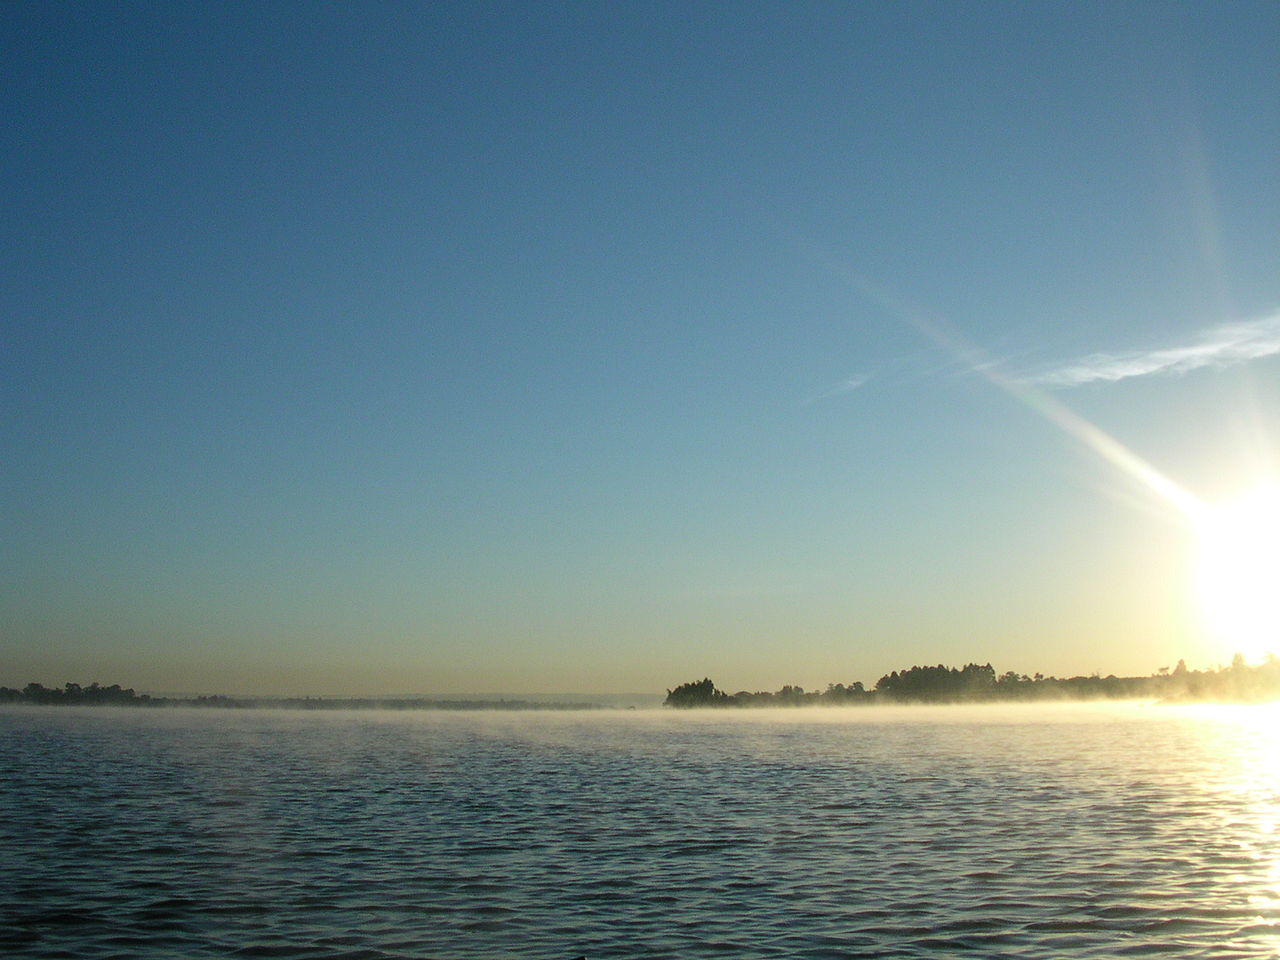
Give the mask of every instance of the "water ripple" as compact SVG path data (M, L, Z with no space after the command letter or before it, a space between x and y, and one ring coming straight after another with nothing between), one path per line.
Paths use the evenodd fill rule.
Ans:
M573 958L939 958L965 954L1021 958L1149 956L1270 958L1280 953L1280 823L1276 736L1246 715L1111 708L1109 713L1079 709L1032 717L998 710L844 715L451 715L0 710L0 871L0 953L29 960L238 956L306 960L569 960Z

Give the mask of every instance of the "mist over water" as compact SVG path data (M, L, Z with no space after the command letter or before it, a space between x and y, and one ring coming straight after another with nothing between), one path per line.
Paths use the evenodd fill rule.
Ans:
M55 957L538 958L725 957L949 957L963 951L1008 958L1141 956L1274 957L1280 947L1280 726L1274 707L1180 708L1107 705L799 711L540 713L334 713L9 709L0 714L0 952L39 960Z

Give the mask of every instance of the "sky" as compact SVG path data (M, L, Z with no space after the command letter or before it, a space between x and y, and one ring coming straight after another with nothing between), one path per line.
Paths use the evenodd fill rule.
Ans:
M1240 3L7 4L1 12L0 187L0 684L116 682L145 691L310 694L659 691L707 675L727 690L864 681L915 663L991 662L1001 672L1146 674L1183 658L1193 667L1229 661L1236 643L1207 621L1200 586L1205 542L1180 502L1227 503L1280 473L1280 5Z

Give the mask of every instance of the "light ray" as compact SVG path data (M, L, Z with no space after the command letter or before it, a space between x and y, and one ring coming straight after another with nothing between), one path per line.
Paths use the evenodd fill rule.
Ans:
M1015 380L1003 374L996 363L982 349L971 343L941 320L866 277L858 275L828 260L829 264L862 293L885 309L898 320L913 328L971 370L981 375L990 383L1080 442L1102 459L1180 513L1184 519L1196 524L1206 507L1203 501L1185 489L1119 441L1054 397L1028 383Z

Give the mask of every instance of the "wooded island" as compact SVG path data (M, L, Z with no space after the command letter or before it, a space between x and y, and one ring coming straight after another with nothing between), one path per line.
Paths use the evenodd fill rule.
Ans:
M1173 669L1162 668L1149 676L1126 677L1093 675L1064 678L1008 672L998 675L991 664L968 664L962 668L943 666L914 666L882 676L870 690L861 682L829 684L825 690L808 690L788 684L775 692L742 691L732 694L719 690L709 678L683 684L668 690L664 705L677 708L710 707L768 707L868 705L878 703L955 703L1052 700L1151 699L1173 702L1254 702L1280 698L1280 660L1269 654L1261 665L1248 665L1239 653L1230 666L1201 671L1189 670L1181 659Z

